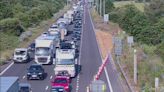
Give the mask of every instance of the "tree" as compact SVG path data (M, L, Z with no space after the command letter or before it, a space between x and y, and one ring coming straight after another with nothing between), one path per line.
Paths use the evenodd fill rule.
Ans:
M151 0L150 4L146 5L145 7L145 11L146 15L150 18L150 20L154 21L153 22L158 20L160 18L164 16L164 0Z

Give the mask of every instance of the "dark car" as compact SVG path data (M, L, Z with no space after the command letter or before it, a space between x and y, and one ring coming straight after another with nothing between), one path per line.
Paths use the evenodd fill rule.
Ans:
M19 86L19 92L32 92L31 87L31 85L27 83L20 83Z
M79 34L74 33L73 35L72 33L72 38L75 42L76 41L81 39L81 35Z
M81 28L82 26L83 25L76 24L75 23L74 28Z
M30 44L28 48L28 50L33 51L35 50L35 42L34 42Z
M33 64L28 68L27 73L27 78L28 80L33 79L39 79L43 80L45 75L44 68L43 69L42 65L37 64Z

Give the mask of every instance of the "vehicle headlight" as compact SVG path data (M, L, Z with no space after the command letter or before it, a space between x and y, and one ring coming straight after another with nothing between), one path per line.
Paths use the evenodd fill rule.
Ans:
M42 73L37 73L40 75L42 75Z
M68 86L63 87L66 89L67 89L70 87Z
M27 73L27 75L30 75L30 73Z

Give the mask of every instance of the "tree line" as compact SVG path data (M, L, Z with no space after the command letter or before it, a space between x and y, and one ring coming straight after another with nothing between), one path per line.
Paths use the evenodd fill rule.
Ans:
M26 28L37 25L37 24L43 20L45 20L53 16L54 13L58 12L58 10L65 6L66 0L0 0L0 31L4 32L5 33L10 35L14 35L19 36L25 29Z
M112 7L106 6L106 10L108 11L109 15L110 21L112 21L119 24L120 27L130 35L134 36L134 40L138 42L138 43L150 45L156 46L157 48L155 51L155 53L159 55L164 56L164 0L152 0L148 3L146 3L144 8L144 12L139 11L134 5L127 5L122 7L116 8L114 7L113 3L109 0L107 0L109 4L113 6Z

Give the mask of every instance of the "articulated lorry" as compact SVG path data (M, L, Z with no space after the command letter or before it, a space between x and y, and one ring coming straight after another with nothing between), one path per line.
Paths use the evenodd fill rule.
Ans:
M56 37L54 36L46 35L42 35L38 37L35 41L35 62L38 64L51 64L53 61L54 55L55 57L56 47L59 43L58 42L60 41L56 41Z
M56 75L61 72L64 71L65 71L71 76L69 77L74 77L76 73L75 65L77 61L76 62L75 55L75 44L71 43L61 43L60 48L56 50L56 59L54 63L55 65L54 72L55 70L55 75Z

